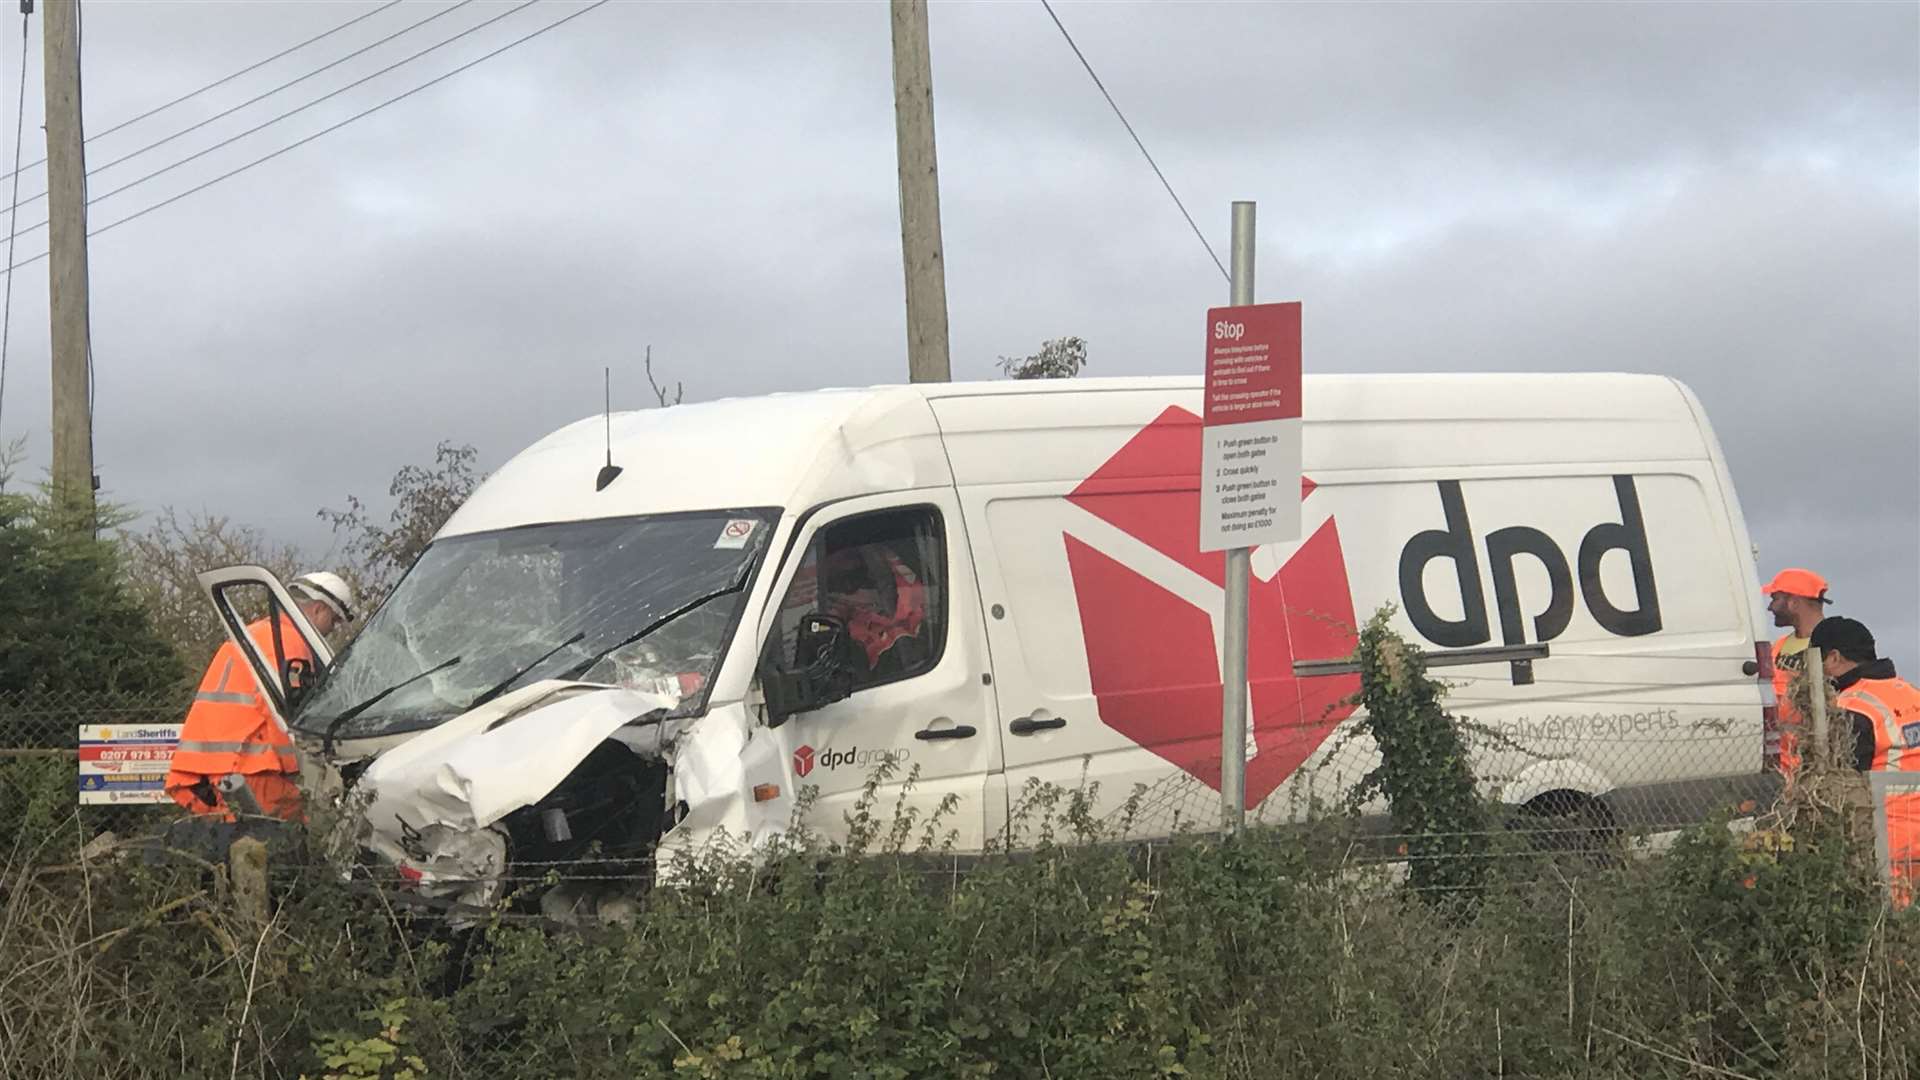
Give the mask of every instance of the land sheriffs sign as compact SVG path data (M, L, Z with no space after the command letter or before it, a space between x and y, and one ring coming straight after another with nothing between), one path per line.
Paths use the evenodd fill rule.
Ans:
M177 724L82 725L79 730L78 801L83 804L168 803L163 784L182 728Z
M1202 479L1201 549L1209 552L1297 540L1300 529L1299 489L1302 469L1301 402L1301 304L1294 302L1209 309L1208 315L1204 412L1204 453Z

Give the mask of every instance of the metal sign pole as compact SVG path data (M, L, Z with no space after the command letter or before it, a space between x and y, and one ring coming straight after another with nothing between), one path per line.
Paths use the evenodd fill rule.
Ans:
M1248 683L1248 625L1250 548L1236 547L1225 552L1225 618L1222 675L1223 684L1221 793L1224 831L1235 832L1244 826ZM1254 303L1255 204L1249 200L1232 203L1231 250L1231 305L1242 306Z

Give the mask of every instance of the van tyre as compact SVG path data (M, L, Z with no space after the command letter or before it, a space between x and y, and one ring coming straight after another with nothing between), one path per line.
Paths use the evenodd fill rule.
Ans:
M1612 865L1617 861L1620 833L1611 813L1597 800L1581 792L1560 790L1543 794L1514 810L1508 817L1507 829L1521 834L1532 851L1571 871Z

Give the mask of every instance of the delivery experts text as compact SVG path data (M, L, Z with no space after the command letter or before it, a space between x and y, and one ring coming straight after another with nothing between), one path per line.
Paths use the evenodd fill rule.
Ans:
M1521 739L1561 740L1598 739L1619 739L1634 736L1657 736L1681 731L1684 725L1676 708L1654 708L1639 712L1559 714L1549 713L1541 717L1526 716L1494 720L1493 724L1509 737Z

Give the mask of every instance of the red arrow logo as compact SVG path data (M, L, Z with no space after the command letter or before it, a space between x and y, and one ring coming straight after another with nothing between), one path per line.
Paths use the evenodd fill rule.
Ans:
M1207 613L1074 536L1063 536L1074 582L1093 689L1104 723L1217 791L1220 786L1221 678L1213 626ZM1298 548L1272 580L1250 582L1249 639L1250 724L1256 748L1246 767L1246 807L1254 808L1296 771L1354 709L1344 702L1359 689L1355 675L1299 680L1291 674L1294 658L1323 659L1350 655L1356 640L1351 594L1336 524L1330 517ZM1068 496L1071 501L1217 587L1224 588L1224 553L1198 550L1203 431L1198 416L1173 406L1141 430ZM1302 480L1303 500L1315 487Z

